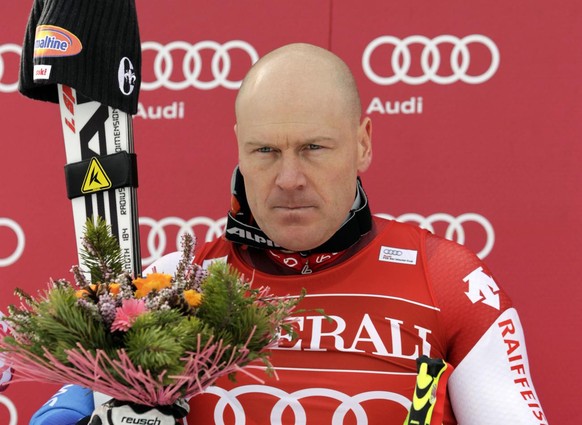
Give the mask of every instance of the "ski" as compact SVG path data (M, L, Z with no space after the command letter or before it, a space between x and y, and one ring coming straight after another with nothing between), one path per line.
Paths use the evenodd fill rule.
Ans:
M130 114L84 97L73 88L59 83L58 93L66 156L65 174L67 185L67 194L72 203L75 233L80 265L81 239L87 219L101 217L110 225L112 233L118 240L123 258L124 270L135 276L141 275L141 261L139 235L139 222L137 208L137 168L133 142L132 119Z

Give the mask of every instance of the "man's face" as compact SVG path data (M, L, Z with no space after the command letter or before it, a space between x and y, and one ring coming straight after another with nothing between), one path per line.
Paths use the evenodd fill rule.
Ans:
M312 249L327 241L337 230L345 220L355 198L357 173L367 168L371 159L370 144L371 123L366 118L359 126L355 119L348 119L344 111L325 101L308 101L304 99L293 104L289 102L269 102L251 105L239 115L236 129L239 151L239 166L244 178L248 203L258 225L275 243L289 250L300 251Z

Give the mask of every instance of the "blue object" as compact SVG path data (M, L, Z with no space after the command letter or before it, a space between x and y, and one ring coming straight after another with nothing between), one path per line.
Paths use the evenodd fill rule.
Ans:
M94 405L93 392L86 388L74 385L65 385L32 416L29 425L74 425L83 418L91 415L94 409Z

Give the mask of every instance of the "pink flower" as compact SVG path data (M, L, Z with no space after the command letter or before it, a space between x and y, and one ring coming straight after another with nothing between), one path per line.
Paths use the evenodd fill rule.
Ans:
M144 300L130 299L124 299L122 302L122 306L116 309L116 315L111 327L111 331L115 331L119 330L125 332L130 329L133 323L137 317L147 311Z

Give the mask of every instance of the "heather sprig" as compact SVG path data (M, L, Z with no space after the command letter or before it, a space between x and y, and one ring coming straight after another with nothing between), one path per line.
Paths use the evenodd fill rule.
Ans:
M106 282L111 280L116 276L122 273L123 267L123 260L120 246L116 238L111 235L111 230L102 217L98 217L96 222L90 219L86 221L84 232L81 242L82 249L80 255L82 262L87 269L91 277L91 282Z

